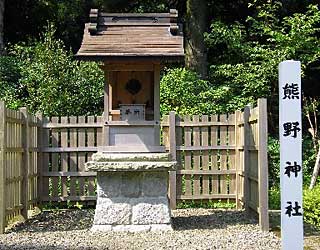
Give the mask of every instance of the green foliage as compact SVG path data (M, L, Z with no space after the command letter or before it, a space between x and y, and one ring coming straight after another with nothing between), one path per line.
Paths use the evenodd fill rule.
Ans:
M269 186L271 187L275 186L279 186L280 180L280 145L279 140L271 137L269 137L268 140L268 155L269 175Z
M303 75L308 66L316 61L320 58L320 47L314 45L320 43L320 40L317 35L319 30L320 18L320 12L316 5L311 5L305 13L296 13L291 16L286 16L283 18L279 18L280 2L257 4L261 1L255 1L251 5L257 12L255 16L249 17L244 25L237 23L228 25L218 21L213 22L211 26L211 32L205 34L205 40L209 48L209 54L214 55L210 61L210 81L215 90L222 88L227 89L228 94L223 96L224 109L227 111L241 107L245 104L252 103L259 97L276 97L271 101L276 103L277 89L277 71L278 65L281 61L292 59L300 60L302 64Z
M204 35L206 43L212 56L210 62L210 75L208 80L198 80L198 76L193 72L183 69L174 69L168 70L162 79L161 86L162 113L166 113L170 110L174 110L181 114L190 113L222 113L231 112L250 103L254 104L259 97L273 97L271 110L276 112L277 94L277 71L278 65L282 60L297 59L301 61L303 72L312 63L320 59L320 47L314 44L320 44L320 40L316 35L319 30L320 18L320 12L316 6L311 5L305 13L298 13L279 19L280 3L273 4L269 3L261 4L256 2L251 4L251 8L256 8L256 15L248 18L245 25L238 23L228 25L220 21L214 21L211 26L211 32Z
M235 209L236 207L236 206L235 202L218 200L210 200L208 201L202 201L198 202L192 201L187 201L179 203L177 206L178 209L198 208L213 209Z
M209 86L207 81L199 79L198 75L194 72L188 70L184 68L168 69L165 74L162 78L160 84L160 91L161 113L164 114L168 114L169 111L175 111L180 114L186 114L205 113L206 111L202 104L206 103L205 99L203 94Z
M307 188L304 189L303 194L303 205L304 221L310 224L320 227L320 187L319 185L314 188L315 189L310 190ZM280 188L278 187L272 187L269 191L269 209L279 210L281 206L280 195Z
M8 107L12 109L16 109L16 108L21 106L22 102L21 98L23 95L23 89L21 89L18 83L19 80L21 76L19 71L18 64L14 57L10 56L0 56L0 99L6 102Z
M238 98L233 95L232 91L233 87L226 85L222 85L216 88L209 81L200 79L196 72L182 68L176 68L167 70L161 80L160 85L161 114L168 114L169 111L175 111L180 114L206 114L227 113L241 108L248 103L241 100L237 103ZM252 97L250 99L252 103L256 100Z
M304 221L313 225L320 227L320 187L319 185L314 188L315 189L310 190L306 187L303 192L303 205ZM278 187L272 187L269 191L269 209L279 210L281 208L280 193L280 188Z
M279 210L281 207L280 190L281 189L277 186L274 186L269 189L269 209L274 210Z
M40 33L44 31L44 26L47 21L54 23L57 28L57 37L63 41L67 48L72 47L73 53L79 49L81 42L83 33L84 23L89 21L89 12L91 8L105 9L105 11L114 12L166 12L175 5L164 0L137 0L133 1L125 0L74 0L70 1L54 0L28 0L26 1L16 0L5 1L5 37L9 42L14 43L22 41L26 41L30 37L38 37Z
M71 53L66 51L61 41L54 38L55 29L50 25L41 40L28 44L18 44L13 46L9 51L10 58L14 66L14 78L10 72L6 71L4 73L11 82L12 88L3 95L4 99L12 106L20 106L25 105L33 112L40 111L49 116L84 115L101 113L103 105L103 91L104 77L102 72L96 63L86 62L79 62L74 59ZM19 89L18 94L16 89ZM10 96L15 97L10 99ZM10 84L5 85L10 86Z
M315 150L313 146L312 139L308 136L303 136L302 146L303 150L302 154L303 160L303 182L305 186L308 186L310 183L313 171L314 165L316 160L316 156L317 152Z
M304 198L303 202L304 216L304 220L308 223L309 223L318 227L320 227L320 187L319 185L314 188L315 189L310 190L308 189L304 190Z
M278 139L269 136L268 143L268 147L269 181L269 187L276 187L280 185L280 144ZM316 152L314 150L311 138L308 136L303 136L302 145L303 150L302 154L303 160L303 181L307 186L310 182L314 165L316 156Z
M83 32L84 23L89 20L89 12L90 8L100 7L99 0L75 0L71 1L43 0L29 0L25 1L17 0L11 0L9 1L5 1L5 23L4 27L5 37L10 43L15 43L23 41L27 41L30 37L35 38L39 38L39 36L45 29L45 25L47 21L54 23L57 28L57 37L63 41L67 48L73 47L73 52L76 52L81 43Z
M148 12L152 13L153 12L157 13L166 12L170 9L170 6L173 7L174 3L169 3L168 1L164 0L136 0L132 1L126 0L100 0L101 4L102 5L103 5L106 11L113 12Z

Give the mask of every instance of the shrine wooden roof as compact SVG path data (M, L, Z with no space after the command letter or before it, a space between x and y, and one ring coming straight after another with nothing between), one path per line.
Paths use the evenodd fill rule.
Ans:
M170 10L170 13L101 13L96 9L92 9L90 13L90 23L86 23L82 43L77 55L80 59L105 60L111 59L134 58L143 58L148 59L153 58L179 60L184 58L183 36L181 27L177 22L178 13L177 10Z

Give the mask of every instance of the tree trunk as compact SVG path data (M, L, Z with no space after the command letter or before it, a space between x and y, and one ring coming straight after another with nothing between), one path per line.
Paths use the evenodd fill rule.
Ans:
M3 33L4 29L4 8L5 8L4 4L5 0L0 0L0 56L3 53L4 49L4 41L3 37L4 37Z
M206 30L208 26L208 8L206 0L187 0L186 9L186 18L185 47L186 53L185 62L187 67L196 71L204 78L207 76L207 57L206 48L203 35Z
M317 155L315 164L313 169L313 173L311 179L309 187L310 190L314 188L319 173L320 167L320 142L318 134L318 124L317 115L318 105L318 101L317 99L307 98L305 97L303 98L305 110L305 114L309 123L309 125L308 132L311 134L313 145L315 152L318 152Z
M310 190L313 189L316 183L317 178L319 173L320 167L320 142L318 142L318 151L315 164L314 167L309 188Z

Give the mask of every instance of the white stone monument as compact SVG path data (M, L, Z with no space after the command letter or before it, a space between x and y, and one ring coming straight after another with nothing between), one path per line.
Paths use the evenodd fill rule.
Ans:
M282 250L303 250L303 219L302 196L302 134L301 111L301 67L299 61L285 61L279 64L279 126L280 148L280 172L281 194L281 228Z

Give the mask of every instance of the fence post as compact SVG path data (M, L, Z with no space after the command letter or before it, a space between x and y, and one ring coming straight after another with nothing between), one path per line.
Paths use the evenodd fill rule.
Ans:
M169 151L171 155L171 159L174 161L178 160L177 159L176 150L176 116L174 111L169 112ZM170 205L171 209L176 209L176 170L172 171L169 171L170 193Z
M23 208L22 211L22 216L26 219L28 218L29 198L29 189L28 185L29 179L29 170L30 160L29 139L30 135L29 128L29 120L28 111L26 107L24 107L19 109L19 111L23 114L24 124L22 134L22 146L24 150L23 156L22 171L23 180L22 183L22 196L21 194Z
M268 168L267 145L267 138L268 134L267 121L267 99L258 99L258 113L259 111L258 120L258 129L259 133L258 138L258 170L259 192L259 221L260 227L262 231L268 231L269 229L268 201Z
M239 170L240 158L240 153L239 149L240 145L240 137L239 120L241 115L241 111L237 110L236 112L235 110L235 155L236 173L236 209L240 209L241 205L240 203L239 192L239 183L240 181L239 174L240 168Z
M244 203L245 209L248 213L249 211L250 191L249 180L249 166L250 162L249 155L249 137L250 127L249 120L251 107L252 106L248 105L244 108L243 116L244 124L244 144L243 154L244 166Z
M43 168L42 164L43 160L43 155L42 151L43 149L42 145L43 133L43 114L40 112L36 114L37 122L37 148L38 152L37 157L37 172L38 176L37 189L37 195L38 205L41 209L42 205L41 202L43 183Z
M5 103L2 101L0 101L0 234L4 233L6 224L5 216L6 217L5 191L6 186L5 179L6 181L5 174L5 166L6 168L5 161L6 140L6 112Z

